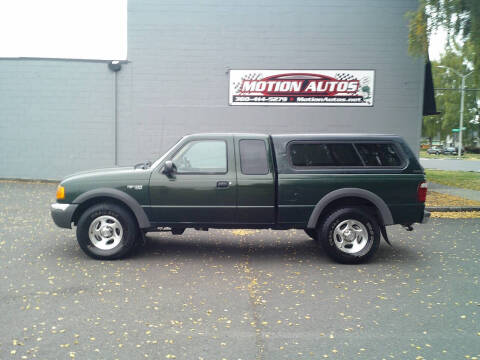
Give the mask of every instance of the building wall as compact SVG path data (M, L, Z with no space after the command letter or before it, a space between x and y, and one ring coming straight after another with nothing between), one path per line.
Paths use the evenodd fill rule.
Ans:
M103 63L49 60L0 60L0 178L23 178L58 179L71 172L94 167L112 165L114 160L114 139L112 119L113 109L113 88L112 75L107 69L107 65Z
M419 144L423 91L423 60L407 56L407 22L404 13L417 7L417 0L306 0L292 2L288 0L240 1L211 0L202 2L182 0L130 0L128 12L128 62L118 74L118 163L123 165L156 158L184 134L198 132L227 132L232 131L278 133L289 132L348 132L395 133L403 136L416 152ZM114 164L115 152L113 75L105 63L50 60L0 60L0 177L59 178L74 171ZM375 94L373 107L228 106L228 69L375 69Z

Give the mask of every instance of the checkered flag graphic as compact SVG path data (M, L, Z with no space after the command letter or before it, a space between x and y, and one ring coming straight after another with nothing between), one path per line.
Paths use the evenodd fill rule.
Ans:
M339 80L353 80L357 79L352 75L347 73L336 73L335 76L336 79Z
M366 76L364 77L360 80L360 84L363 86L365 86L369 85L370 81L370 78Z
M240 92L243 81L244 80L256 80L262 77L262 74L260 73L250 73L248 74L247 74L242 77L242 81L233 83L233 87L238 94Z

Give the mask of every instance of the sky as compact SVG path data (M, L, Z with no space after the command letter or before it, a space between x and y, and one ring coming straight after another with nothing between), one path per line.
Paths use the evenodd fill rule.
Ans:
M127 0L0 0L0 57L32 57L113 60L125 60L127 56Z
M430 60L434 60L439 61L440 57L445 51L447 36L447 32L444 28L439 28L436 32L432 34L429 43L429 54Z

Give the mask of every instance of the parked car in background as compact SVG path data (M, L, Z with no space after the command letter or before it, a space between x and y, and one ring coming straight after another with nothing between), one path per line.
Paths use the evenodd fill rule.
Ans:
M437 155L442 154L444 149L442 147L438 146L433 146L427 149L427 151L428 154L433 154Z
M443 154L448 155L457 155L458 153L458 147L447 147L443 150ZM464 154L464 150L462 148L462 155Z
M400 224L412 231L411 224L427 222L430 214L424 210L427 186L423 169L403 138L391 135L329 135L295 134L279 135L253 134L197 134L184 137L156 162L127 167L84 172L67 177L60 184L57 191L57 202L51 205L51 213L54 221L59 227L68 228L76 224L78 244L86 254L97 259L113 259L125 256L140 242L146 232L168 230L180 236L187 227L205 231L210 228L301 229L320 244L331 258L342 263L356 263L371 258L378 248L381 236L388 242L386 225Z

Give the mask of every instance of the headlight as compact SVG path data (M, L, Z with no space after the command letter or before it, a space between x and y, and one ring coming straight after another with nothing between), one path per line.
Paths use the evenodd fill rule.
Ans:
M56 199L59 200L63 200L65 197L65 188L63 186L59 185L57 188L56 195Z

